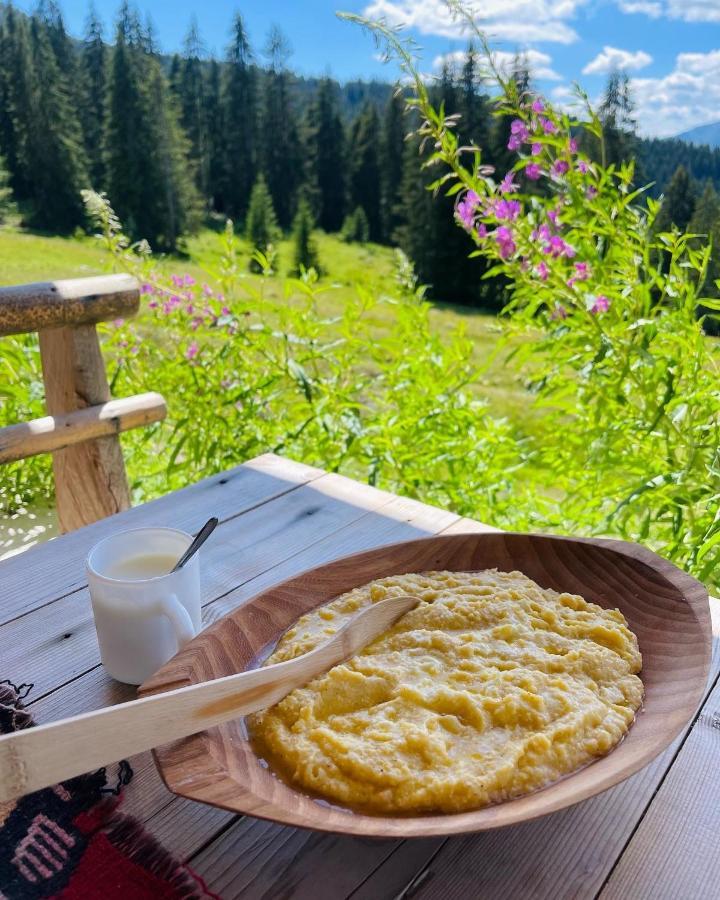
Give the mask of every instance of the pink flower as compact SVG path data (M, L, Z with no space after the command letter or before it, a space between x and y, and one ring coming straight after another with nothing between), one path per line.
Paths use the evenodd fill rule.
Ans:
M586 262L578 262L573 265L577 273L576 276L578 281L583 281L587 280L590 274L589 264Z
M182 284L185 286L192 286L195 284L195 280L192 276L188 275L185 275L182 280Z
M153 300L148 303L148 307L152 309L158 308L159 304L157 301Z
M212 289L209 284L205 283L203 283L202 287L202 291L205 296L211 296L213 292Z
M563 240L560 236L552 235L548 243L543 246L542 252L555 258L564 256L568 258L572 258L576 252L574 248Z
M495 231L495 236L498 243L499 254L501 258L506 259L514 254L516 247L513 237L512 230L506 226L501 226Z
M457 218L466 230L472 230L474 226L474 222L475 214L480 202L479 196L473 190L468 190L462 200L457 204L455 212Z
M553 163L552 170L555 175L561 176L567 173L569 169L569 165L568 162L562 159L558 159Z
M521 205L519 201L515 200L506 200L497 200L494 205L494 212L497 218L501 220L514 221L519 215L521 211Z
M185 355L186 359L192 361L197 355L199 351L199 347L196 341L192 341L185 351Z
M529 135L527 127L523 121L519 119L515 119L511 124L510 129L511 134L507 145L509 150L518 150L522 144L528 140Z
M563 320L567 318L568 313L564 306L557 304L551 314L550 318L554 320Z
M588 163L584 160L579 160L577 164L578 169L581 174L585 174L589 171L589 167Z
M488 232L486 227L484 223L480 223L477 227L477 231L478 237L483 238L487 237Z
M531 156L537 156L541 154L543 149L543 145L538 142L533 142L531 149Z
M505 176L500 184L499 189L501 193L513 193L518 190L518 186L513 180L513 173L508 172Z
M172 274L171 279L172 284L176 287L182 287L184 283L183 277L178 275Z
M154 289L152 285L148 283L142 284L140 289L142 294L150 294L154 293Z
M589 199L593 199L597 196L598 192L597 188L592 185L587 188L586 193L586 197Z
M539 122L545 134L553 134L557 132L557 126L550 119L540 117Z
M548 218L556 228L559 227L559 211L555 209L549 209L547 212L547 216Z
M543 112L545 108L543 101L539 97L533 101L531 108L533 112L538 114Z
M568 148L570 153L576 153L578 150L578 143L575 138L571 138L569 142Z
M550 271L548 265L542 260L536 267L536 272L539 277L543 282L547 280Z
M121 327L124 323L125 320L122 318L118 318L114 320L113 324L117 327Z
M231 314L231 311L229 307L225 306L223 306L221 310L221 315L226 316Z
M590 309L590 313L597 314L607 312L610 306L610 300L604 295L597 295L593 304Z
M534 181L538 180L542 174L542 168L536 163L531 163L526 166L524 171L527 178Z

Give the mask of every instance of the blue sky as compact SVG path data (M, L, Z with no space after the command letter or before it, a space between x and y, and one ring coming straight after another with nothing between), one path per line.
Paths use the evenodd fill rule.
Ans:
M539 87L560 102L566 102L572 81L579 80L592 97L598 96L612 67L625 67L632 77L640 127L644 134L672 135L698 124L720 120L720 0L472 0L483 17L484 25L502 55L524 50L535 70ZM178 50L193 14L209 51L223 52L233 9L238 8L245 18L254 46L260 51L270 24L277 23L285 30L293 48L291 67L306 74L330 73L340 79L377 77L392 80L395 71L377 61L372 41L358 29L335 18L336 8L385 17L390 23L405 23L423 48L423 68L428 71L438 68L440 57L460 51L466 42L441 0L240 0L234 5L226 0L138 0L138 7L152 18L164 51ZM60 0L70 32L81 34L89 0ZM96 7L107 24L112 21L120 0L95 0ZM20 0L20 6L31 9L35 0Z

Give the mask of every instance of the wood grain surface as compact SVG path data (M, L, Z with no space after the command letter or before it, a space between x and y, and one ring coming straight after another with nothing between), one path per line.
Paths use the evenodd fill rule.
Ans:
M261 594L204 632L142 688L140 693L153 693L242 671L300 615L350 589L380 576L435 569L468 570L496 567L503 570L518 569L545 587L574 592L607 607L619 607L638 637L644 661L642 675L646 691L644 708L625 740L608 756L542 791L499 805L457 815L398 818L362 815L325 807L280 782L258 761L237 722L161 747L155 754L165 782L175 793L234 811L319 830L384 837L430 836L475 831L520 823L584 800L627 778L661 753L689 721L702 697L709 668L711 633L707 593L696 581L642 547L622 542L499 533L454 535L407 542L349 557L291 579Z

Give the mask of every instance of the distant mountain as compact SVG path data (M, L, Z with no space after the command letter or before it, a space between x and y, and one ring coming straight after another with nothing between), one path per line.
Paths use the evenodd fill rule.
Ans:
M708 145L714 148L720 147L720 122L699 126L681 133L676 138L696 145Z

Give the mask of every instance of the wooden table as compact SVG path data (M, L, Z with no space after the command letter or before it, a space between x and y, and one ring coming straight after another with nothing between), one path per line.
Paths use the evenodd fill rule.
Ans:
M131 760L136 776L126 792L123 810L138 817L172 852L187 860L222 898L311 898L315 900L406 898L611 898L691 900L720 897L720 687L716 684L720 663L716 638L711 677L703 707L693 725L654 763L616 788L575 807L517 828L447 839L383 841L316 834L241 817L175 797L164 788L148 753ZM353 551L428 534L488 530L489 526L268 454L178 492L67 535L0 564L0 678L34 682L31 710L40 723L131 698L135 690L110 681L100 666L83 565L88 549L100 538L122 527L170 525L194 532L213 513L222 523L216 537L203 551L204 621L207 625L269 585ZM714 600L715 635L720 635L720 603Z

